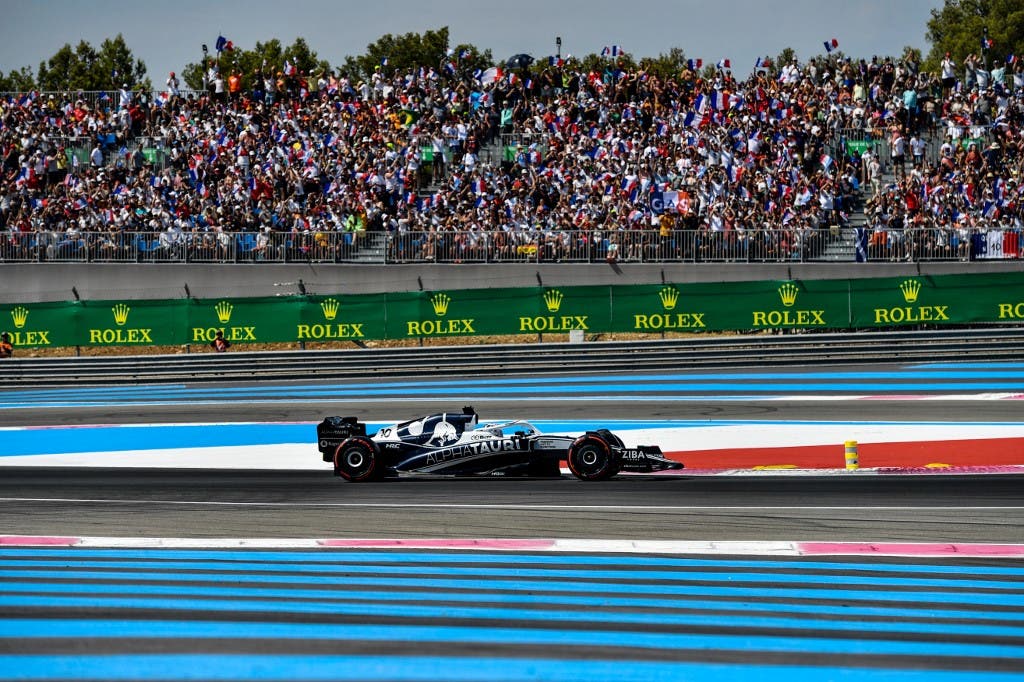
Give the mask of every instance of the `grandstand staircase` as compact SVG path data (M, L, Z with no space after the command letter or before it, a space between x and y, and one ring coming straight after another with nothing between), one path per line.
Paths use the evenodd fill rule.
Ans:
M387 233L383 232L367 232L362 236L360 246L354 252L347 262L362 264L382 264L386 262L387 240Z

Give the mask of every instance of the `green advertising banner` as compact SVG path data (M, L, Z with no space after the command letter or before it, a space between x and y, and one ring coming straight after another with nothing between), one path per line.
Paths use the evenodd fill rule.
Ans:
M387 294L387 339L472 335L495 335L549 333L567 333L574 330L593 331L606 331L610 326L609 287L591 287L531 288L441 291Z
M133 300L121 302L101 301L77 301L78 312L75 322L77 339L74 345L101 346L172 345L183 344L184 332L188 325L187 302L183 300Z
M849 293L847 280L772 282L774 281L648 285L613 288L611 332L716 331L771 328L846 328L849 323Z
M1015 273L969 276L925 276L860 280L851 281L851 310L852 326L859 328L889 327L913 324L965 324L983 322L1007 322L1024 320L1024 277Z
M188 334L187 343L209 344L220 330L225 338L232 343L251 343L288 342L296 340L301 310L301 301L273 298L232 298L228 299L190 300L188 304Z
M306 297L300 302L298 320L294 329L291 341L302 341L325 342L341 340L359 340L386 339L385 323L387 306L386 294L370 294L372 295Z
M12 344L16 347L61 347L78 345L80 341L77 322L80 305L73 302L0 305L0 330L10 333Z
M630 332L647 333L774 329L865 329L925 325L1024 322L1024 273L991 274L824 280L767 281L646 285L542 287L408 292L386 294L166 300L86 301L0 305L0 328L9 332L16 347L112 346L209 344L219 330L232 344L352 341L490 335Z

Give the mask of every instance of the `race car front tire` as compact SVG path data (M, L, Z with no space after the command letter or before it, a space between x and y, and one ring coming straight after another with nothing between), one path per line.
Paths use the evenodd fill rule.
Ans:
M348 438L337 447L334 457L335 472L349 482L360 482L369 480L376 477L379 463L379 453L375 444L370 440L363 438Z
M590 481L603 480L609 478L617 473L611 449L607 441L594 434L588 434L576 439L568 449L567 462L571 472L579 479Z

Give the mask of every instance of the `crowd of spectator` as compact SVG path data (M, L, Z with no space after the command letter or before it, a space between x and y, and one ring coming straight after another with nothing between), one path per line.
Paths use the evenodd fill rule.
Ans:
M965 66L944 62L941 73L924 73L912 61L831 59L775 65L739 82L729 69L686 68L667 78L609 61L604 69L585 72L561 61L502 73L456 75L440 67L398 72L379 67L366 82L335 72L210 73L211 92L183 93L171 73L166 91L142 97L126 88L92 102L83 96L29 93L0 102L0 229L8 248L28 248L29 237L45 232L70 249L84 246L87 233L103 233L87 245L101 258L131 247L118 235L140 232L156 234L155 248L225 249L227 232L249 232L256 255L291 234L306 252L357 246L368 231L391 234L394 258L435 259L439 245L509 260L525 254L569 259L582 248L609 258L787 258L817 254L849 224L851 211L863 205L873 258L969 257L971 231L995 226L1016 234L1022 227L1021 195L1024 185L1024 69L981 69L971 56ZM68 153L68 144L89 140L88 159ZM143 138L162 155L154 159L136 141ZM701 237L676 240L680 229Z

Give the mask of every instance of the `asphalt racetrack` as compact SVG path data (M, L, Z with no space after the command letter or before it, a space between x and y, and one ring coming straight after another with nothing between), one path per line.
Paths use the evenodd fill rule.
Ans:
M595 374L523 383L482 377L402 382L138 386L0 391L0 548L0 680L441 680L488 681L711 680L1003 682L1024 676L1024 480L1020 410L1024 376L1016 365L905 366L657 376ZM332 413L378 422L459 409L473 403L483 420L517 417L575 428L598 421L636 429L639 421L656 425L687 461L687 439L700 439L704 452L741 443L749 463L791 457L795 443L824 443L828 468L675 472L586 483L566 475L559 479L413 479L350 485L334 477L315 449L313 423ZM840 446L851 431L891 441L875 447L927 462L1003 461L986 476L968 467L843 469ZM919 437L936 451L915 454L898 440ZM243 438L258 428L284 436L264 441Z
M1024 541L1024 479L1020 476L904 475L774 472L716 477L686 475L625 477L602 483L582 483L566 475L560 480L407 480L352 485L332 476L326 463L321 470L267 471L176 469L170 461L165 469L9 467L0 478L0 519L8 530L37 534L233 537L521 537L748 540L752 538L1011 542ZM907 383L914 367L870 368L872 375L902 382L898 391L876 380L882 395L866 400L856 394L860 379L824 400L803 395L742 398L756 388L746 374L721 372L714 386L735 385L734 396L698 387L688 393L653 383L619 402L603 385L568 396L503 396L500 385L487 392L469 376L426 398L412 389L377 387L369 393L386 395L370 400L353 399L345 382L296 385L255 382L221 386L199 385L163 395L155 387L119 397L115 389L71 391L72 399L43 395L25 407L0 410L0 426L233 422L314 422L328 414L355 415L368 422L457 409L471 400L484 420L489 416L588 420L671 419L728 420L775 423L853 420L899 422L1020 422L1021 400L982 400L954 387ZM821 372L791 370L779 384L801 385L823 381ZM942 400L909 400L899 392L940 396ZM866 368L839 368L829 374L846 378ZM1002 375L988 381L1013 388ZM837 424L835 442L841 445L844 431ZM9 406L22 393L6 393ZM319 458L310 437L310 459ZM629 383L629 374L611 378Z

